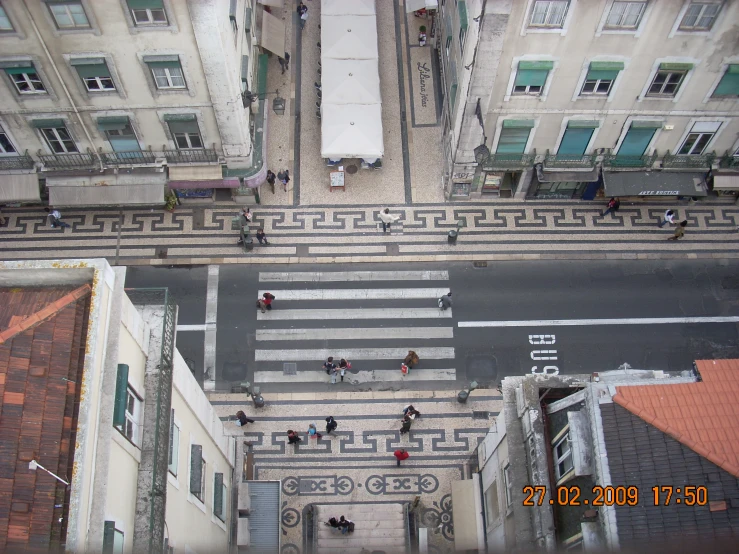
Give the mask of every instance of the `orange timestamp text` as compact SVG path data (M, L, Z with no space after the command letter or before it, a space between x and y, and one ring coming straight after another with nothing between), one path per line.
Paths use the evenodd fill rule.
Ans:
M542 506L546 501L549 505L568 506L638 506L640 499L640 492L637 486L593 486L589 495L584 495L580 486L564 486L556 487L555 493L547 498L547 488L543 486L523 486L524 499L523 506ZM651 489L653 495L647 495L652 502L652 506L667 506L672 504L694 506L704 506L708 504L707 488L703 486L687 486L683 487L667 486L656 486Z

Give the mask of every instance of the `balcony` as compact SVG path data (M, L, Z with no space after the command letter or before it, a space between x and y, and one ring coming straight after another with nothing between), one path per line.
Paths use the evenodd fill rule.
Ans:
M106 166L123 166L146 165L151 165L155 163L156 159L155 153L148 151L131 151L127 152L101 153Z
M189 163L193 164L202 163L213 163L218 162L219 158L218 153L215 149L172 150L167 150L163 149L163 154L166 159L168 164L184 164Z
M576 169L593 169L595 165L596 154L577 156L552 154L547 150L543 166L548 169L551 168Z
M613 154L609 150L604 154L603 163L604 167L616 169L623 168L650 168L654 166L658 158L657 150L651 155L634 156Z
M483 162L482 167L484 171L517 170L523 169L532 166L535 160L536 154L535 150L530 154L499 154L501 153L492 154Z
M45 170L71 170L94 169L100 169L100 164L97 158L88 149L88 153L51 154L53 155L43 154L40 150L38 153L39 160L43 163Z
M35 163L26 150L23 154L20 154L8 156L0 156L0 171L7 170L15 170L32 169Z
M665 169L700 169L707 170L711 168L713 162L716 157L715 152L702 155L674 155L668 150L662 160L662 167Z
M734 169L739 168L739 156L732 155L727 150L724 155L720 160L719 165L720 168L730 169Z

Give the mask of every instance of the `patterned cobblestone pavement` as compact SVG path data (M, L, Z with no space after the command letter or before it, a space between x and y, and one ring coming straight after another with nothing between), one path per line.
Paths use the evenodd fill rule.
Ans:
M601 203L530 202L433 204L389 206L401 219L384 235L378 217L381 206L253 207L252 237L260 226L268 235L269 245L260 246L254 239L254 250L245 253L237 244L238 232L231 230L231 220L239 211L233 204L187 205L170 212L159 209L127 209L63 210L64 219L72 228L49 228L43 211L36 208L6 208L7 223L0 227L0 260L104 257L116 265L178 265L236 263L325 263L359 261L413 261L534 259L705 258L735 258L739 256L739 205L695 204L677 207L680 220L688 219L685 239L669 242L673 227L659 228L657 224L666 207L658 205L623 205L615 216L600 217ZM447 234L461 222L463 226L456 244L448 245Z

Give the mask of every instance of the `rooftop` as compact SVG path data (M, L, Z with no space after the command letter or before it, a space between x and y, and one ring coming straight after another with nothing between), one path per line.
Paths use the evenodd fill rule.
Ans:
M72 470L90 301L90 285L76 286L0 288L0 551L19 548L49 549L64 543L67 525L70 489L42 470L31 471L28 464L32 459L69 482Z

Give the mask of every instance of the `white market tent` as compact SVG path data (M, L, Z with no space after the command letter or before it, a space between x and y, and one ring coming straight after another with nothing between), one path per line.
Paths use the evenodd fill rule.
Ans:
M384 155L381 95L379 73L379 55L375 0L322 0L321 9L321 96L322 157L337 160L343 158L361 158L372 162Z
M329 104L381 104L378 60L350 60L328 59L322 64L322 102Z
M438 0L406 0L405 3L406 12L408 13L422 9L438 9Z
M335 104L329 109L324 109L322 117L322 155L333 159L358 157L369 158L381 158L384 150L381 111L381 104L360 105L348 104L341 105Z

